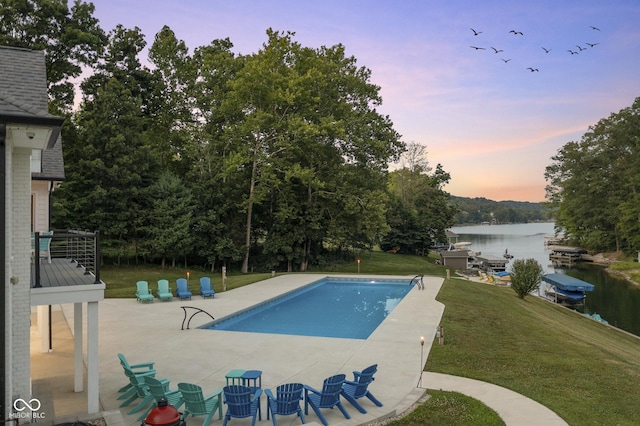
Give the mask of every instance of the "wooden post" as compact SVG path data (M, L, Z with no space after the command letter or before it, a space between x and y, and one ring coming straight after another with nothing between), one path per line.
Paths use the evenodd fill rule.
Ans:
M450 279L451 278L450 273L450 269L447 269L446 274L447 279Z
M439 329L439 344L442 345L444 344L444 337L443 326L440 326Z
M223 291L226 291L226 266L223 266L222 269L222 285Z

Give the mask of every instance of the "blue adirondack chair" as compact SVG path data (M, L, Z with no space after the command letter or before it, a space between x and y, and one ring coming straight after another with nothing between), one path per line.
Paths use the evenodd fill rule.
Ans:
M224 417L223 426L226 426L227 422L232 418L243 418L252 417L252 421L251 425L255 426L256 417L260 411L260 398L262 391L260 388L253 390L248 386L234 385L223 387L224 402L227 406L227 410Z
M202 425L207 426L210 422L216 412L218 412L218 418L222 420L222 403L221 399L222 389L220 389L205 398L201 387L197 385L189 383L179 383L178 388L181 393L185 403L184 411L180 420L185 421L188 416L199 416L206 415Z
M168 280L164 279L162 279L157 281L157 296L159 300L164 301L171 301L173 297L173 295L170 288Z
M372 394L368 389L369 384L373 382L374 378L373 376L377 370L377 363L366 368L360 372L354 370L354 381L345 380L342 389L342 396L348 401L357 409L362 413L366 413L366 410L356 401L361 398L366 397L377 406L380 407L384 405L377 399Z
M200 278L200 295L204 298L210 297L213 298L215 293L211 285L211 282L209 277L204 277Z
M319 391L307 385L304 385L305 393L305 414L308 414L308 406L310 405L318 417L321 421L323 425L328 426L328 423L320 411L321 408L331 408L338 407L346 419L350 419L350 416L342 404L340 398L343 384L346 376L343 374L339 374L327 378L324 380L322 390Z
M138 281L136 284L137 288L136 293L136 297L139 302L149 302L153 303L154 297L152 293L150 292L147 281Z
M192 294L189 289L188 287L188 283L187 279L183 278L180 278L176 280L176 293L177 297L181 300L185 300L186 299L191 300L192 296Z
M276 388L276 395L275 397L269 388L264 391L267 396L267 421L272 415L273 425L277 426L276 419L276 415L280 415L284 416L288 415L297 414L300 418L302 423L305 424L305 418L300 405L302 398L304 388L302 384L298 383L290 383L281 385Z

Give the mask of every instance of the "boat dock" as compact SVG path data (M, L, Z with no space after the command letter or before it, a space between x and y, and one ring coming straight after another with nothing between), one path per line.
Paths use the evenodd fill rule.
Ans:
M546 296L558 303L572 306L581 305L586 297L586 292L594 291L595 287L594 285L573 277L564 274L552 273L543 276L543 281L549 284L551 287L545 291Z

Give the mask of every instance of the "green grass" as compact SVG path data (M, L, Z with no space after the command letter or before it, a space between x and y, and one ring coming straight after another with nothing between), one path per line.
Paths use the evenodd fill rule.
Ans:
M640 393L635 391L640 377L640 339L597 322L543 300L530 296L521 301L511 289L484 285L462 280L447 280L436 299L447 305L441 324L444 328L445 344L432 346L426 366L427 370L472 378L496 384L520 393L541 403L557 413L570 424L593 425L612 424L621 425L637 423L640 404Z
M625 261L621 262L617 262L609 266L609 269L614 273L620 273L637 283L640 283L640 263L633 261Z
M411 255L395 254L390 254L379 251L375 251L360 256L360 262L359 269L361 274L407 275L415 275L420 274L444 277L446 276L446 267L437 265L435 263L436 256L420 257ZM350 263L333 266L329 272L336 273L358 273L358 263L355 261Z
M621 262L616 262L616 263L609 266L610 269L615 270L622 271L635 270L640 269L640 265L638 262L628 261L625 261Z
M437 298L446 306L441 324L444 328L445 345L433 344L425 370L472 378L503 386L533 399L550 408L570 424L593 425L609 424L624 425L637 423L640 404L640 393L636 391L640 378L640 339L579 315L571 311L531 296L521 301L512 289L487 285L455 278L446 280ZM487 409L476 401L450 395L439 395L430 389L432 398L416 410L416 420L409 416L392 423L397 426L424 424L457 425L466 423L455 414L460 411L464 418L477 419ZM433 264L435 259L376 252L361 257L360 274L416 275L421 274L445 277L447 268ZM109 268L104 269L102 278L107 284L105 297L134 297L136 280L148 280L152 289L157 279L166 278L173 284L176 278L186 276L186 270L151 268ZM233 273L228 276L227 285L230 289L268 278L271 274L243 274ZM190 279L191 289L196 295L199 276L210 276L216 292L222 291L220 274L192 270ZM334 266L328 273L357 273L357 263ZM466 424L492 424L493 414L488 414L487 419Z
M124 267L106 266L101 271L101 279L106 283L105 298L135 298L136 282L141 280L149 282L149 288L153 290L157 288L157 280L162 279L168 279L173 293L176 287L175 283L177 278L187 278L187 270L183 268L163 268L152 266ZM210 277L212 286L217 293L223 291L221 272L206 272L199 270L189 269L189 288L194 296L199 294L199 278L206 276ZM271 277L271 273L251 274L232 273L227 275L226 286L227 290L253 283Z
M222 279L220 270L215 272L203 271L196 268L189 269L153 266L106 266L101 269L101 279L106 283L105 298L135 298L135 283L141 280L148 281L150 289L155 289L158 279L167 279L175 292L175 279L180 278L186 278L187 271L190 272L189 283L189 288L194 295L198 294L200 277L209 276L213 287L216 292L222 291ZM380 251L376 251L361 257L360 268L360 274L415 275L420 274L446 277L446 268L434 264L435 257L422 257L396 254L391 255ZM270 273L242 274L238 272L229 272L227 276L226 285L228 290L272 277ZM358 274L357 262L334 266L330 271L322 271L310 269L309 273L333 273Z
M406 416L401 419L390 422L386 426L420 426L429 425L433 426L442 425L471 426L483 425L484 426L494 426L505 425L504 421L499 417L497 413L479 401L465 395L455 392L451 392L431 390L429 392L430 398Z

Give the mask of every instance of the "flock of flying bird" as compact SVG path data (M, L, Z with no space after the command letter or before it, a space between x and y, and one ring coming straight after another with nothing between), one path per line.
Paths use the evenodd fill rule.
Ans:
M587 47L583 47L579 45L575 45L577 49L568 49L567 51L572 55L576 55L585 50L587 50ZM524 36L523 32L514 30L510 30L508 34L512 34L516 36ZM504 50L491 46L490 48L496 54L504 52ZM479 36L483 31L478 31L473 28L469 28L473 32L473 36ZM481 47L473 45L469 46L477 51L482 50L487 50L485 47ZM525 68L531 72L539 72L538 68L529 67ZM588 43L587 41L586 45L591 49L600 43ZM548 54L552 49L548 48L542 46L543 51ZM597 27L593 26L589 26L589 28L595 31L602 31ZM504 63L508 63L511 59L500 58Z

